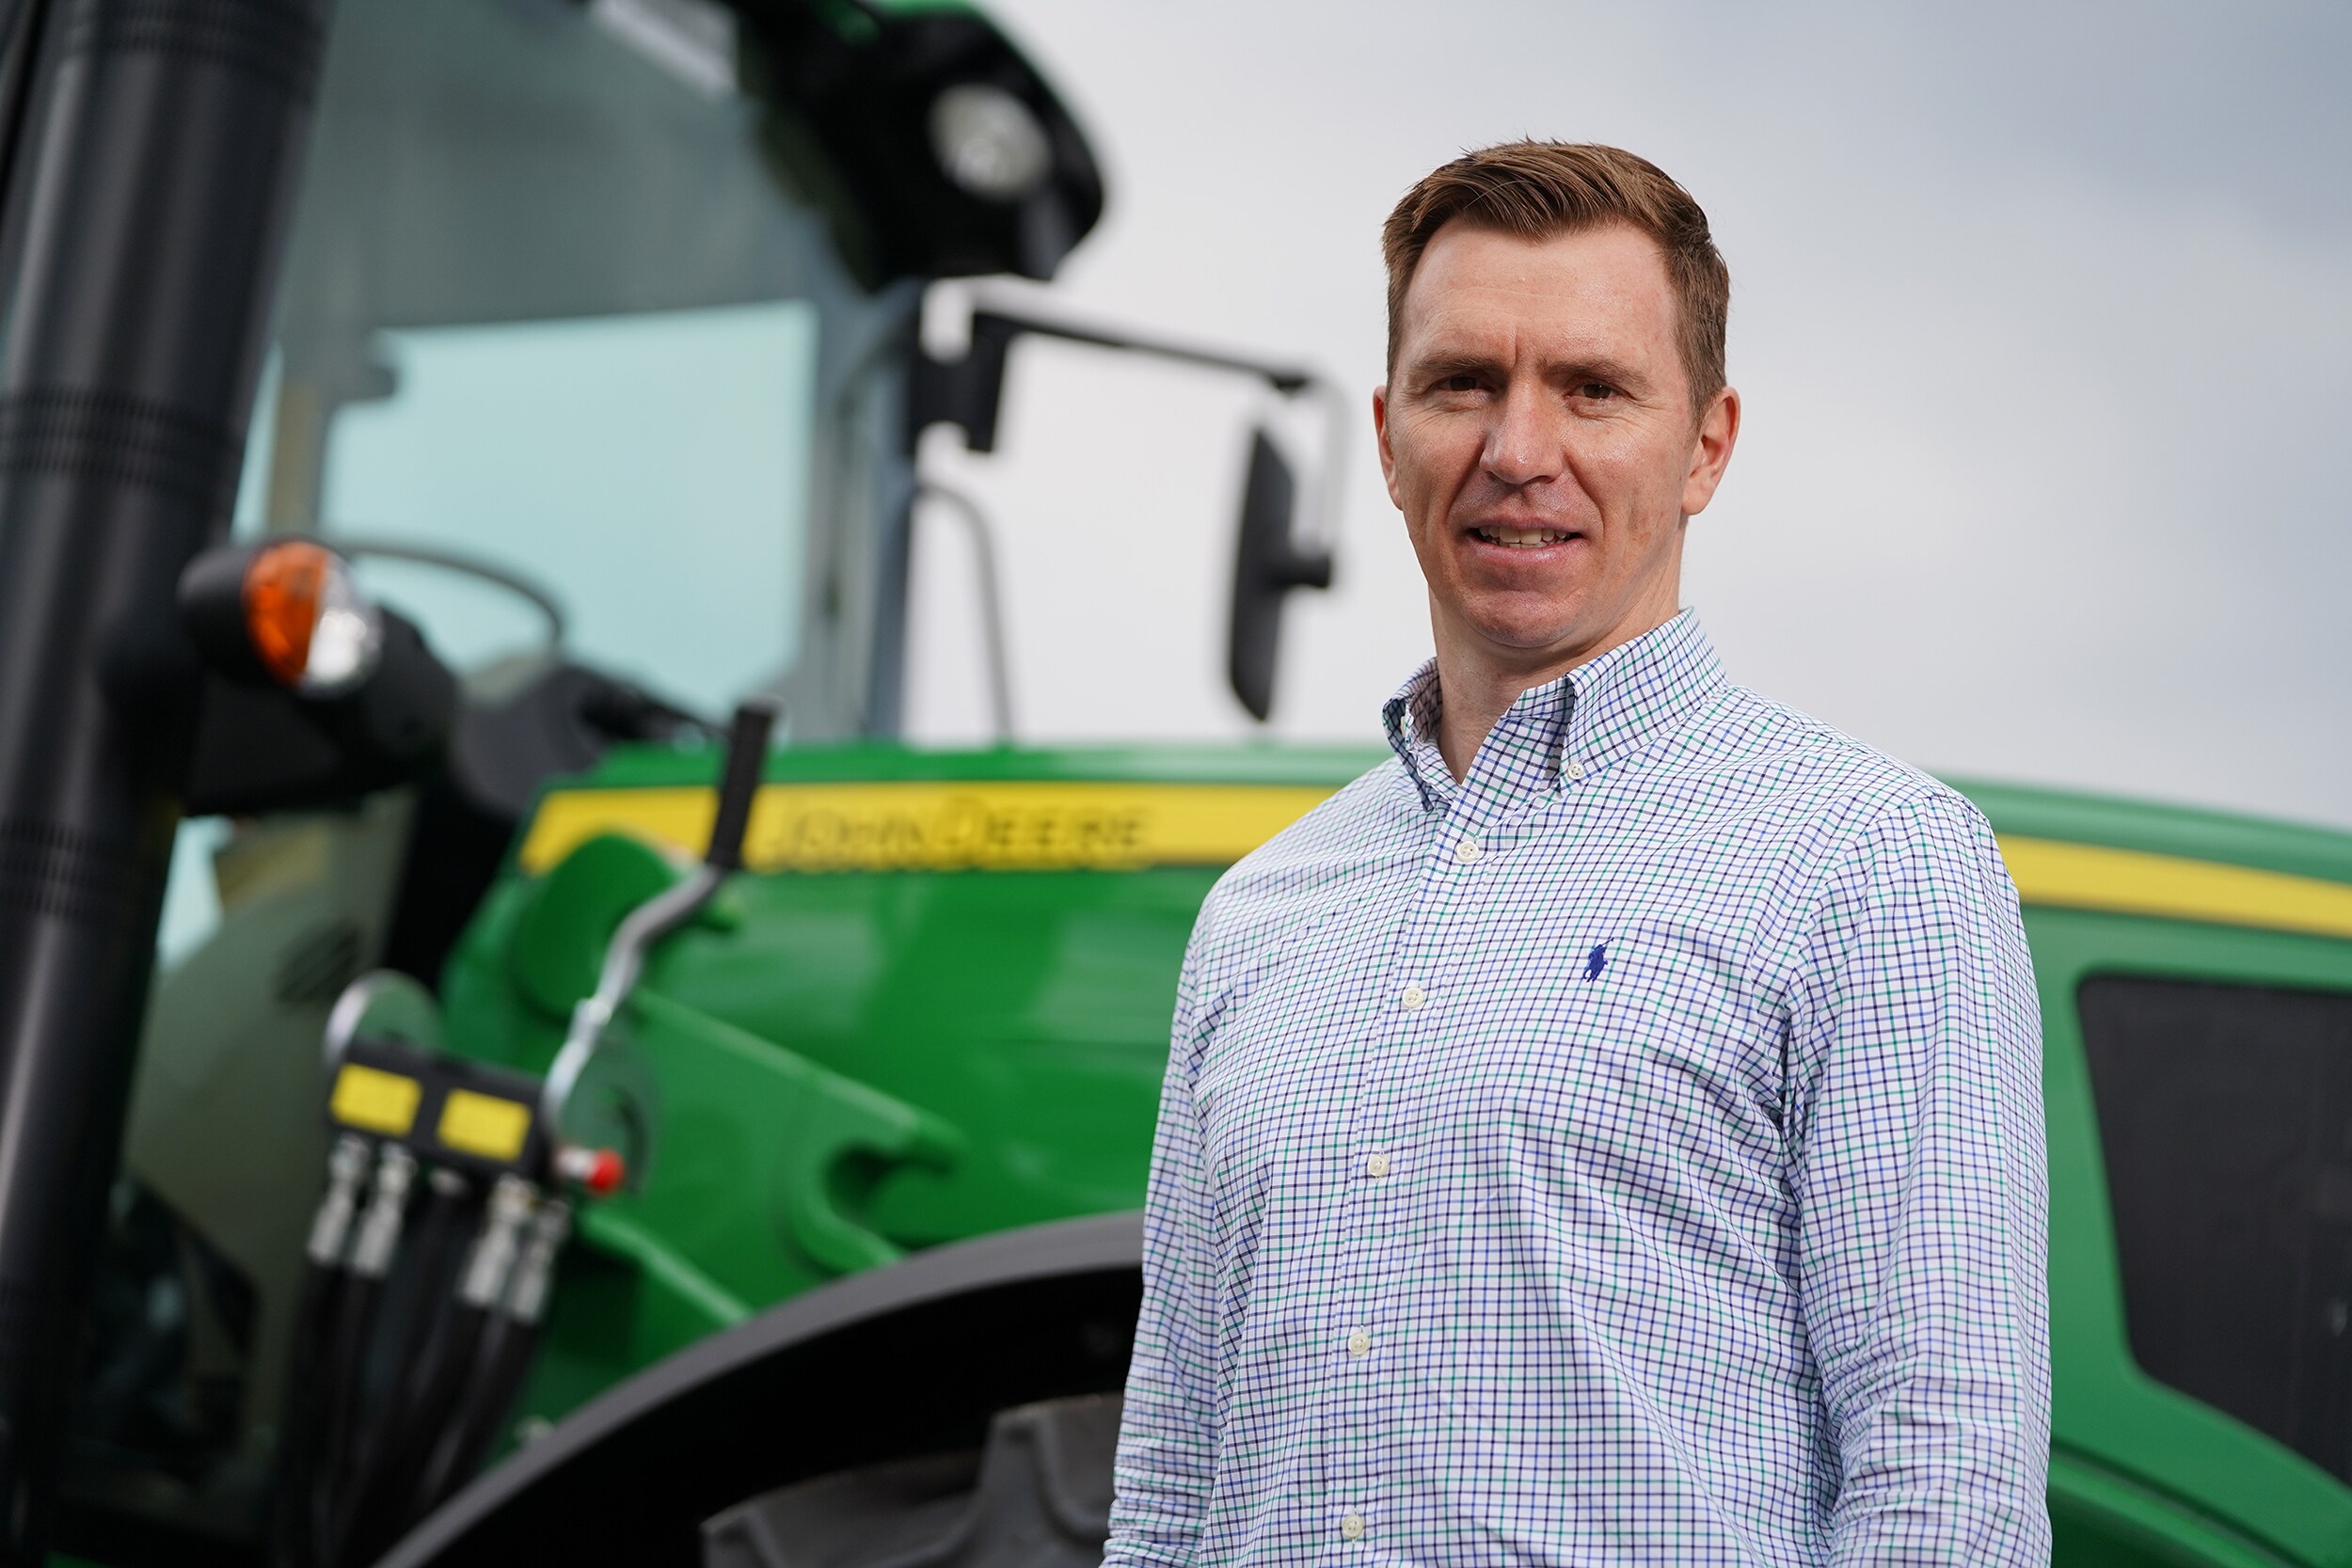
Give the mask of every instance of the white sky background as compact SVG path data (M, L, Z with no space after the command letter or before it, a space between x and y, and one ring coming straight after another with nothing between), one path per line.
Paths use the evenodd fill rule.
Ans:
M1370 451L1367 394L1382 371L1377 224L1409 182L1462 148L1522 134L1618 142L1659 161L1707 206L1735 278L1729 362L1747 421L1726 485L1691 532L1685 583L1737 678L1925 768L1959 776L2072 785L2352 825L2352 511L2338 488L2352 373L2352 10L2331 5L1619 6L1559 3L994 0L994 13L1063 90L1104 163L1111 208L1052 292L1073 312L1313 362L1337 376L1355 404L1337 589L1293 598L1273 736L1375 741L1378 703L1429 649L1421 582ZM1247 425L1261 400L1235 383L1043 345L1017 350L998 457L969 459L934 431L926 463L986 501L1003 540L1023 734L1035 738L1237 737L1251 729L1221 688L1223 595ZM968 559L943 520L919 561L914 728L943 741L979 733Z

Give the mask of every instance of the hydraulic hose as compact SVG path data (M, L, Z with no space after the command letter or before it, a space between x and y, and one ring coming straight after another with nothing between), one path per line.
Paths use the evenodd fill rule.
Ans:
M381 1509L390 1469L399 1463L416 1408L420 1373L431 1361L434 1348L447 1338L453 1301L446 1281L451 1253L474 1198L474 1186L456 1171L437 1167L427 1174L427 1204L401 1273L414 1287L390 1293L408 1297L409 1308L400 1328L392 1367L410 1370L391 1389L378 1417L361 1421L354 1438L352 1465L332 1502L333 1532L328 1563L361 1560L356 1542L369 1516Z
M500 1178L485 1209L481 1227L437 1320L438 1326L409 1368L393 1430L388 1433L382 1460L355 1495L334 1561L357 1563L371 1562L416 1516L412 1501L421 1475L453 1417L473 1366L485 1326L506 1290L521 1233L532 1213L534 1194L529 1182L511 1174Z
M293 1333L288 1396L278 1439L281 1461L273 1514L273 1560L283 1568L312 1568L316 1561L309 1522L311 1492L317 1479L312 1461L324 1427L320 1398L322 1363L338 1304L344 1255L357 1209L358 1190L369 1170L371 1156L366 1140L345 1133L330 1152L328 1185L314 1217L306 1248L306 1263Z
M331 1548L332 1500L352 1459L352 1437L363 1394L368 1349L382 1288L399 1250L408 1196L418 1169L414 1156L399 1145L388 1145L380 1155L369 1205L358 1225L335 1312L332 1342L324 1370L324 1401L318 1444L321 1465L310 1485L305 1516L315 1561L326 1561Z
M477 1375L470 1379L461 1407L434 1454L417 1496L417 1516L429 1513L478 1471L493 1447L530 1370L551 1286L554 1263L571 1229L572 1206L566 1199L553 1198L541 1205L515 1270L502 1309L489 1322L476 1360Z

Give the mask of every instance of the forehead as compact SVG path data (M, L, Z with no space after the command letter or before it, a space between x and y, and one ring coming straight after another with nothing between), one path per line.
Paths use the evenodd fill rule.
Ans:
M1400 314L1400 360L1421 354L1498 349L1521 343L1566 352L1601 349L1619 356L1674 356L1677 303L1660 247L1648 235L1626 223L1531 239L1454 220L1440 229L1423 252L1406 292Z

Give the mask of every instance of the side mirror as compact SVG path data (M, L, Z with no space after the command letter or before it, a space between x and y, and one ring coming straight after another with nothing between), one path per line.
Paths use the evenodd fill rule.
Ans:
M1297 588L1328 589L1334 562L1328 549L1301 552L1292 542L1297 485L1289 463L1262 427L1254 433L1242 500L1229 639L1229 681L1237 698L1254 718L1263 721L1270 715L1283 604L1288 594Z

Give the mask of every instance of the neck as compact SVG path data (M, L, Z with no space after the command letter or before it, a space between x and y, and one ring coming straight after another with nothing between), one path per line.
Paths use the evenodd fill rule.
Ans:
M1466 778L1488 733L1523 692L1546 684L1672 620L1678 611L1670 601L1662 611L1629 619L1613 631L1581 646L1534 660L1510 657L1472 638L1449 638L1440 626L1437 657L1440 705L1438 747L1456 783Z

